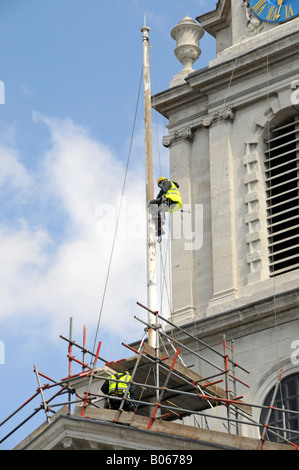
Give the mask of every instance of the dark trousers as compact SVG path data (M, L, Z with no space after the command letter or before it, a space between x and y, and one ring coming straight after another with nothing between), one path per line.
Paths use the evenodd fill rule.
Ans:
M154 222L155 226L156 234L159 237L162 233L163 226L165 222L165 212L168 212L176 203L173 201L164 197L161 197L150 201L150 206L152 218Z
M117 410L120 408L122 401L111 398L109 398L107 406L107 408L115 410ZM133 411L133 407L131 402L125 401L124 403L123 410L126 411Z

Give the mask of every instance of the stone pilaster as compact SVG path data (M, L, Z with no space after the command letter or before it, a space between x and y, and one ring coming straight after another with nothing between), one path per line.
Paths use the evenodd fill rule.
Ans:
M211 203L212 237L213 277L213 295L208 307L210 307L227 300L232 300L237 297L236 263L235 216L233 162L233 158L230 140L231 120L226 119L222 119L210 126L209 132L210 138L210 153Z
M174 318L179 322L186 322L194 320L195 313L194 300L193 251L186 248L189 245L184 228L184 217L188 217L188 222L192 216L189 212L184 215L178 212L172 214L172 267L173 271L172 280L172 291L173 305L175 305ZM192 179L190 174L192 166L191 162L192 150L193 132L191 128L182 129L164 137L163 142L164 146L170 149L171 172L170 178L179 183L183 203L183 207L191 207L192 200L191 187L191 183ZM175 274L179 271L179 275Z

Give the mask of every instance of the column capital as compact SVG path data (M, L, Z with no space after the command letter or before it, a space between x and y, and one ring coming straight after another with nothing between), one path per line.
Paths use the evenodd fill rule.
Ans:
M207 115L203 118L203 125L204 127L208 127L212 124L222 119L226 120L228 119L232 121L234 120L234 112L233 108L229 107L226 108L211 114Z
M194 132L192 128L189 127L182 130L173 132L173 133L163 137L163 144L166 148L170 147L172 143L184 140L190 141L191 142L193 140Z

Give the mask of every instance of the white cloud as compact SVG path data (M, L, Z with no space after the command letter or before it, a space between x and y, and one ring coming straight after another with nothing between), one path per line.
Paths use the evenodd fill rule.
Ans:
M0 292L1 304L0 317L6 317L13 314L19 314L31 304L29 298L34 291L38 271L41 270L46 261L45 246L49 242L48 235L44 232L40 230L35 231L28 228L24 221L18 231L11 231L2 227L0 229L0 258L1 262L0 277Z
M42 157L37 171L30 174L17 158L14 152L6 151L6 181L10 182L12 196L30 186L30 200L39 216L32 219L32 208L23 203L22 219L15 220L12 213L10 219L0 223L0 320L15 319L15 323L36 325L30 335L40 336L38 329L44 324L44 333L56 340L68 324L69 317L74 317L74 327L81 332L83 324L91 327L93 333L99 317L113 240L121 193L124 181L126 162L120 162L108 147L92 138L87 131L70 120L55 120L35 114L34 119L48 127L51 139L49 148ZM145 231L146 227L143 147L144 143L143 130L136 137L128 173L117 238L115 245L100 327L99 340L104 332L122 336L126 342L140 338L145 327L132 317L140 312L136 306L137 301L146 302L146 254ZM167 151L163 150L161 161L166 174ZM51 221L47 221L47 200L51 209ZM103 230L109 224L108 238ZM57 230L58 220L61 225Z
M40 192L40 181L44 183L44 193L50 198L55 198L58 212L63 210L66 215L63 226L64 236L57 245L55 233L43 226L31 226L25 211L23 220L12 228L0 226L0 255L1 303L0 318L44 319L50 328L50 333L56 336L61 333L60 329L71 315L75 317L78 328L89 323L93 326L97 323L112 245L112 239L100 238L97 229L99 221L96 210L103 204L109 204L116 214L124 178L125 164L118 161L107 147L91 138L86 131L69 120L59 121L36 115L35 119L41 121L48 127L51 137L51 147L43 157L40 173L30 175L11 153L6 153L7 167L7 180L11 180L11 186L31 183L31 193ZM126 239L122 233L116 243L101 324L106 329L118 335L123 331L135 330L132 307L138 299L143 301L146 290L145 268L146 264L144 239ZM129 169L128 182L125 194L125 210L137 201L143 205L144 191L144 178L142 164ZM131 226L136 222L131 216ZM139 211L137 217L143 217ZM140 219L137 225L144 223Z
M0 148L0 188L7 184L11 186L13 189L20 188L24 188L28 187L31 182L31 179L28 173L24 167L19 161L19 158L17 152L5 146L1 145Z
M44 169L51 189L59 199L68 213L73 225L81 231L90 223L94 224L94 207L103 201L113 203L122 183L124 172L123 165L115 158L107 147L91 139L83 128L76 126L71 120L61 121L39 117L50 129L52 140L52 147L45 157Z

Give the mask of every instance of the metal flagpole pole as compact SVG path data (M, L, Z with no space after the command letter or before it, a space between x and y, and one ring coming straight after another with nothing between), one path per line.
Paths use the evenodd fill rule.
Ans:
M145 113L144 117L145 125L145 142L146 164L146 201L148 217L147 224L147 270L148 308L153 311L157 311L158 299L157 283L156 252L155 227L149 206L150 201L154 198L153 160L152 141L151 99L150 75L149 58L149 33L150 29L146 24L146 19L144 25L141 29L143 44L143 68L144 90L144 109ZM148 322L153 328L149 328L148 337L148 341L150 346L157 349L157 341L156 320L155 316L150 311L148 314Z

